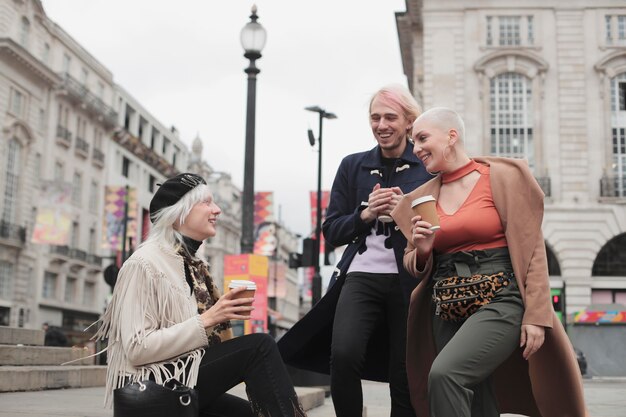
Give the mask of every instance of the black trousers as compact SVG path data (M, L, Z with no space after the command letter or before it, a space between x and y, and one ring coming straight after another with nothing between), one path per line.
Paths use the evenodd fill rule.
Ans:
M333 326L331 353L331 391L336 417L362 417L363 397L361 382L361 376L364 365L368 341L373 337L386 337L389 341L389 376L392 417L415 417L411 407L405 365L407 308L405 303L397 274L375 274L358 272L348 274L339 296ZM382 321L387 331L385 334L373 334Z
M305 416L276 346L274 339L269 335L262 333L243 336L214 345L207 349L200 365L197 387L200 405L200 417L250 417L265 416L280 417ZM244 381L250 402L235 396L227 394L226 391Z

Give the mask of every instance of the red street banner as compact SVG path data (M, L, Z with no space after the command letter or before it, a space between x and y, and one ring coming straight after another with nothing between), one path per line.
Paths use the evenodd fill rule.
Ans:
M315 239L315 232L317 225L317 191L310 191L311 213L311 219L312 231L311 236ZM330 196L330 191L322 191L321 211L322 209L321 223L324 222ZM324 252L324 241L323 236L320 243L320 257Z
M253 252L254 254L266 256L273 256L275 252L277 244L275 220L273 210L273 192L255 192L254 218L255 240Z

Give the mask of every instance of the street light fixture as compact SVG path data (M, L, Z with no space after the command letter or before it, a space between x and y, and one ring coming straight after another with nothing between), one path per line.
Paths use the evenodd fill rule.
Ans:
M255 132L256 76L260 71L255 65L255 61L262 57L261 53L266 41L266 32L262 25L257 22L257 8L254 4L251 10L250 21L243 28L240 36L241 44L245 52L244 57L249 59L249 66L244 71L248 74L247 89L247 104L244 177L242 207L242 225L241 254L252 253L254 242L253 234L254 222L254 184Z
M321 298L321 279L319 262L320 258L321 232L321 223L322 211L321 207L322 195L321 185L322 167L322 133L323 119L335 119L338 117L334 114L326 111L318 106L308 106L305 110L318 113L319 117L318 150L318 177L316 219L315 242L315 247L314 266L315 270L312 282L312 305L315 305ZM311 129L308 132L309 143L314 147L316 140Z

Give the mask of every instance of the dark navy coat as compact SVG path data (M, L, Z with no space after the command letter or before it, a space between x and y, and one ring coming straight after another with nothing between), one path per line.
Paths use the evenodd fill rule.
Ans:
M332 188L323 228L324 238L333 247L348 245L331 278L328 291L317 304L278 341L278 345L285 362L292 366L317 372L329 374L332 330L336 306L347 270L358 251L365 249L365 240L372 230L373 222L367 223L361 219L360 213L365 207L374 186L378 183L383 187L399 186L405 194L413 190L432 178L418 158L413 155L413 145L408 142L405 150L396 163L386 181L383 176L384 168L379 145L368 151L349 155L343 159L338 169ZM386 382L388 378L388 339L386 329L382 324L372 338L368 346L363 378ZM404 270L402 263L406 240L401 232L393 226L387 231L391 233L386 241L386 247L392 247L394 251L405 302L408 307L410 294L419 282Z

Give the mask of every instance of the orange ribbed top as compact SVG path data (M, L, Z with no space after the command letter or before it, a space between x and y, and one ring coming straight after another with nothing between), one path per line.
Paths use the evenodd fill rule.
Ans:
M437 210L440 220L440 229L436 231L435 236L434 249L435 253L449 253L462 251L487 249L508 246L502 225L492 197L490 182L490 168L471 160L468 164L450 173L442 174L442 184L455 181L474 171L479 171L480 177L473 189L457 211L451 214L445 213L437 203Z

